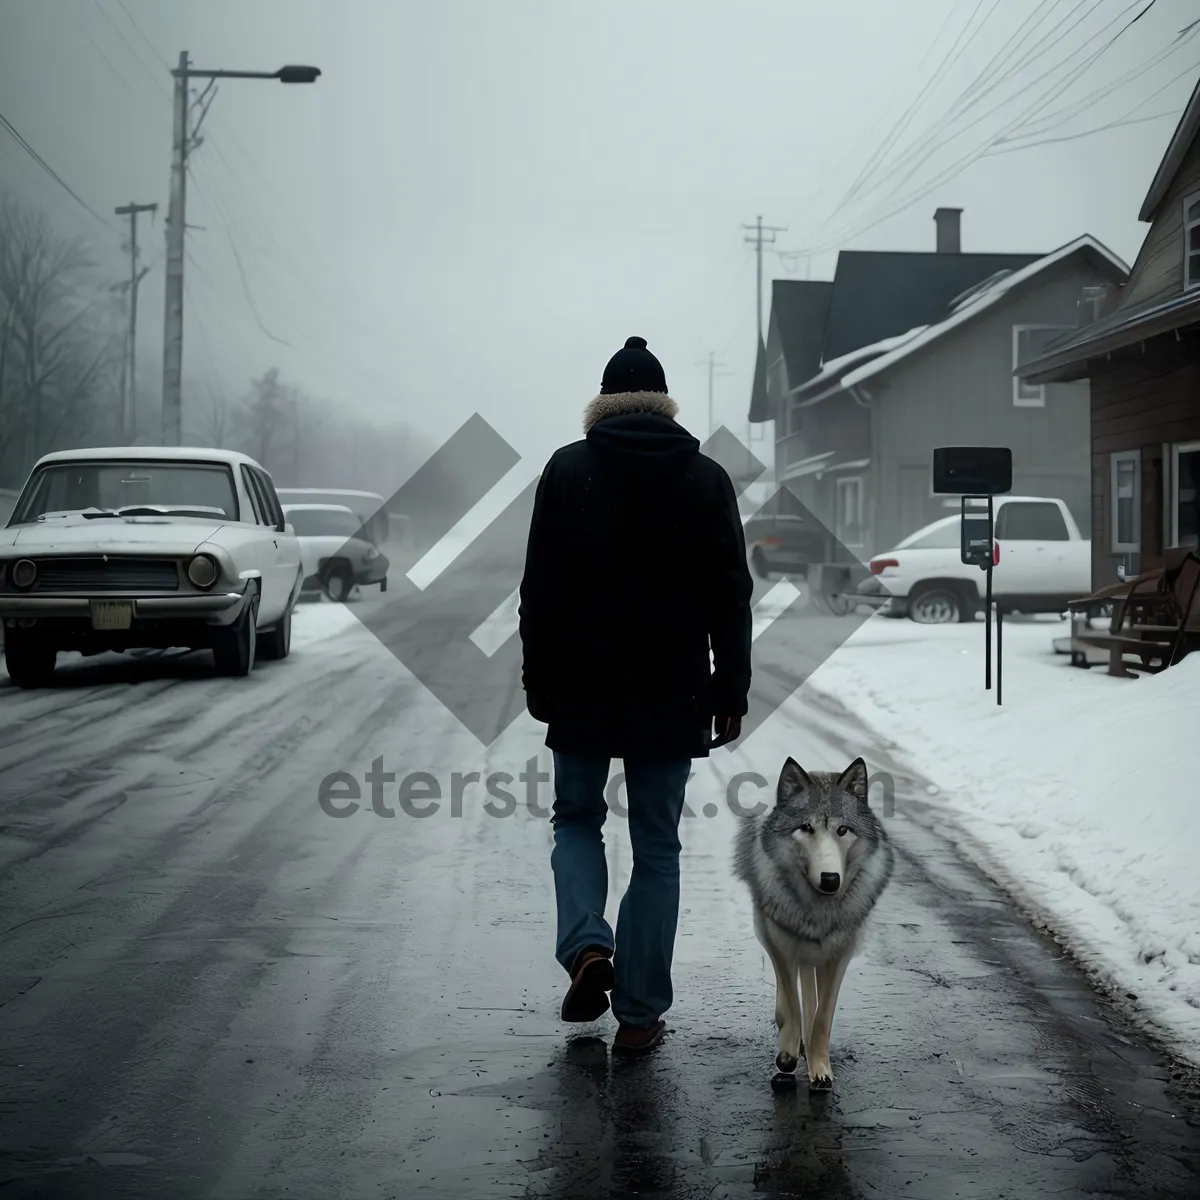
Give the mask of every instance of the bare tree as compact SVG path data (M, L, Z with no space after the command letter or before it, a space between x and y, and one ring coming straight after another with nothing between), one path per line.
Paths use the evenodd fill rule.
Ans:
M119 363L120 341L114 334L110 297L96 284L85 246L79 240L61 237L43 212L25 209L8 196L0 197L0 424L6 435L0 442L0 474L23 474L34 459L68 438L74 444L100 430L106 430L114 416L114 367Z
M206 412L200 437L214 448L226 449L231 448L237 434L237 415L230 403L224 396L219 396L210 384L207 389L210 404Z
M287 417L286 410L287 390L281 382L279 368L272 367L259 379L252 381L250 397L244 403L242 414L245 420L245 438L251 453L263 467L270 467L269 459L272 447L280 430L285 427Z

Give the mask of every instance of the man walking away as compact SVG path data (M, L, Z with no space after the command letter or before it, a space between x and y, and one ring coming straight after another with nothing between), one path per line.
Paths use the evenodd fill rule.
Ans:
M572 978L561 1011L565 1022L592 1022L611 1007L619 1023L613 1052L637 1055L658 1046L666 1033L662 1018L673 1002L671 968L679 905L679 824L692 760L739 736L750 684L752 583L735 492L728 475L675 420L679 408L669 395L663 369L642 338L630 338L604 369L601 393L584 409L584 438L555 452L538 482L520 597L520 630L524 654L523 682L531 715L548 725L546 741L554 756L553 869L557 904L557 959ZM610 760L623 759L633 867L614 933L605 919L608 879L603 837Z

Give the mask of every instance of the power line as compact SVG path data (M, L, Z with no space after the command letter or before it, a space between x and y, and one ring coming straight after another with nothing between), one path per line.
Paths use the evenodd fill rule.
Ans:
M93 0L94 5L104 19L113 30L123 43L131 55L155 85L170 102L172 96L159 77L148 67L143 59L137 53L117 23L102 5L99 0ZM126 15L129 15L126 8Z
M168 72L172 69L166 59L154 46L142 30L123 0L118 0L118 4L133 28L146 46Z
M969 152L915 192L895 201L899 186L849 233L844 225L838 234L824 242L806 247L806 254L815 254L834 248L846 240L858 236L895 215L980 159L987 156L1012 133L1024 127L1030 112L1038 111L1059 95L1125 33L1154 4L1151 0L1150 5L1083 63L1069 71L1064 81L1046 90L1050 93L1037 99L1013 121ZM1200 30L1199 24L1176 38L1170 53L1174 53ZM1054 72L1050 71L1038 77L1040 81ZM899 183L911 177L912 170ZM1130 5L1126 12L1137 5Z
M836 206L840 209L851 202L865 180L880 162L885 158L921 107L925 99L936 87L949 68L966 50L998 6L999 0L994 0L993 5L975 31L960 48L960 43L982 7L985 0L977 0L974 10L937 70L928 79L916 97L882 141ZM947 17L933 44L936 44L949 21L952 12Z
M110 222L101 216L76 193L62 178L32 147L7 118L0 114L0 127L4 128L13 138L21 149L86 212L95 220L106 227L110 226Z
M888 179L866 190L865 196L876 194L885 183L895 184L893 192L909 180L932 155L997 113L1013 100L1009 98L986 110L953 133L948 134L946 127L933 127L895 164ZM960 108L956 108L956 120L976 106L1024 69L1066 38L1065 32L1049 44L1027 56ZM1072 57L1077 50L1025 86L1034 86L1054 74ZM1073 29L1105 1L1097 0L1092 8L1069 28ZM1069 14L1052 32L1059 28L1070 18ZM894 173L905 171L897 180ZM1082 3L1075 6L1073 12L1083 7ZM1084 46L1095 40L1097 33ZM1125 11L1129 11L1137 5L1131 5ZM1110 28L1115 21L1103 28Z
M83 24L77 15L69 7L65 11L85 39L119 81L132 98L136 99L134 92L125 76L118 70Z

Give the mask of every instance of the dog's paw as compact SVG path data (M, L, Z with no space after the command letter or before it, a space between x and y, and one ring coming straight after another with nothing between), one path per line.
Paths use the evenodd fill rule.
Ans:
M833 1081L831 1076L827 1074L822 1074L815 1076L810 1076L809 1081L809 1089L811 1093L828 1093L832 1091L833 1087Z
M771 1080L771 1086L773 1091L780 1092L790 1092L796 1090L797 1086L797 1077L795 1072L781 1072L776 1073Z
M794 1074L798 1066L798 1059L780 1051L775 1061L776 1065L779 1072L787 1074Z

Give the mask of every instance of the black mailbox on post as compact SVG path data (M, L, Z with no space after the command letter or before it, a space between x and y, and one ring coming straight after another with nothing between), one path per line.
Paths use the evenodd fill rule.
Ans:
M943 447L934 450L933 473L934 493L970 496L988 496L1008 493L1012 487L1012 450L1004 447Z
M994 565L995 550L994 545L993 515L989 508L969 508L964 497L962 517L961 550L961 559L964 564L977 566L985 571Z

